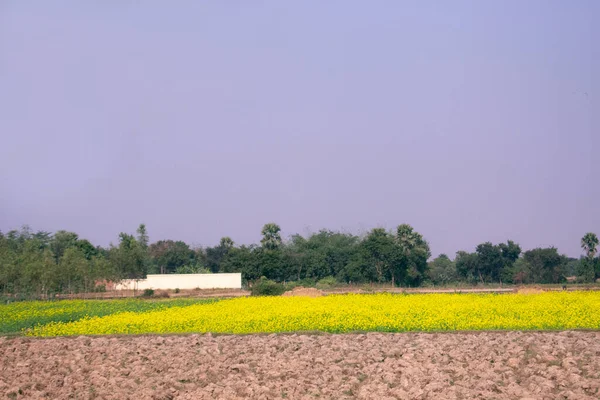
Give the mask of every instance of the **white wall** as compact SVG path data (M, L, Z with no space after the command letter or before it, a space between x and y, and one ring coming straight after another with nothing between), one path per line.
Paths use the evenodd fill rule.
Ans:
M147 275L147 279L135 281L136 280L124 280L114 287L118 290L127 289L138 289L142 290L147 289L193 289L197 288L204 289L241 289L241 273L218 273L214 274L165 274Z

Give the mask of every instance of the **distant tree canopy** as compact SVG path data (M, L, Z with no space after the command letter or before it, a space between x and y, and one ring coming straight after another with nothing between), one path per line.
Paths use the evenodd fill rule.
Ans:
M73 293L97 290L103 282L127 279L142 279L149 273L200 273L241 272L244 280L251 282L264 277L276 281L300 281L310 285L324 279L328 282L353 283L375 282L414 287L427 283L439 285L463 282L471 284L488 283L556 283L565 281L566 277L576 275L580 281L591 282L600 276L600 262L598 256L598 237L593 233L586 233L580 241L583 253L581 259L570 259L560 254L556 248L537 248L523 252L520 246L511 240L497 244L486 242L477 245L474 252L458 251L454 260L444 254L432 259L429 245L422 235L408 224L400 224L393 232L377 227L361 237L350 234L323 230L307 236L293 235L287 240L282 239L280 226L275 223L267 223L261 230L260 244L237 246L230 237L223 237L215 247L193 248L183 241L161 240L151 243L145 224L141 224L134 235L120 232L118 243L107 248L96 246L72 232L61 230L53 234L44 231L34 232L28 227L0 234L0 291L5 294L48 295L55 293Z
M513 282L514 280L511 271L516 261L521 253L521 249L519 245L510 240L505 243L494 245L490 242L480 243L473 254L462 251L457 252L456 263L457 272L460 278L466 281L474 283L479 282L483 283L488 282Z
M435 284L447 284L459 281L456 267L456 263L451 260L446 254L441 254L429 263L428 268L428 276L431 281Z
M580 261L578 268L578 275L582 281L591 282L598 278L600 271L600 259L595 257L598 251L599 240L596 234L591 232L584 235L581 240L581 246L585 253L585 256Z
M150 245L148 251L151 261L151 271L154 273L173 273L179 268L186 266L195 265L197 261L195 252L183 241L161 240Z

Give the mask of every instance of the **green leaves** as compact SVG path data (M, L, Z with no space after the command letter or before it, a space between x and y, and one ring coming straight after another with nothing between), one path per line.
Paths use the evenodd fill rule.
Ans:
M280 234L281 229L278 224L272 223L268 223L263 226L261 233L263 236L261 243L265 249L272 250L278 249L282 245L282 240Z
M600 259L594 258L598 250L599 240L596 234L591 232L585 234L581 240L581 247L586 253L586 258L582 259L579 266L578 275L579 279L585 282L593 282L600 274Z
M596 255L599 243L599 240L596 234L590 232L585 234L581 241L581 248L585 251L588 258L592 258Z

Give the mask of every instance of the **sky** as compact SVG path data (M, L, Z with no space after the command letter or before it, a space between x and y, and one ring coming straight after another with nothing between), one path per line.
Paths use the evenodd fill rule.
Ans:
M600 234L600 27L600 0L409 1L105 1L101 2L5 0L0 2L0 230L4 232L28 224L33 230L71 230L99 245L118 242L118 232L134 233L139 223L146 223L151 241L171 238L199 246L215 246L221 237L230 236L238 244L258 243L263 223L278 222L284 236L327 229L362 234L375 227L391 229L408 222L429 241L433 254L473 251L477 243L515 240L525 249L551 245L571 256L580 256L580 239L588 230Z

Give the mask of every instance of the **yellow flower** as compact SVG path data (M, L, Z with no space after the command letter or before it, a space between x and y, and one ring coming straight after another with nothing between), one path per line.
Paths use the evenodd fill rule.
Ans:
M248 297L201 304L187 304L154 310L124 311L112 315L87 317L71 322L58 321L36 326L26 331L26 335L39 336L113 334L174 333L197 332L232 333L267 333L301 331L321 331L337 333L359 331L387 331L391 332L420 331L491 330L526 330L549 329L600 328L600 292L547 292L539 294L381 294L367 295L359 294L326 296L317 298L299 297Z

